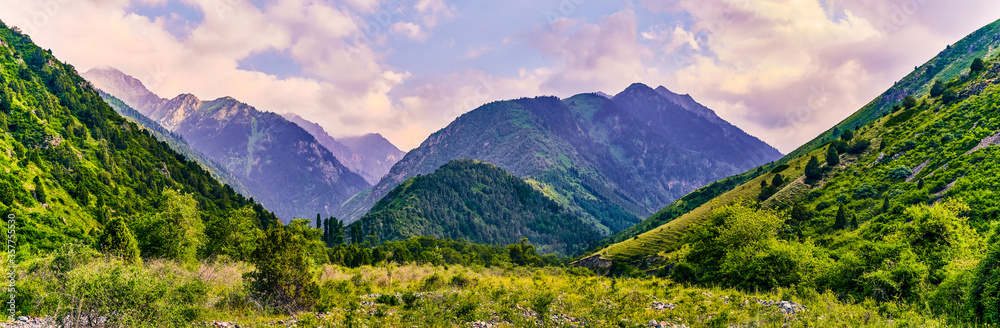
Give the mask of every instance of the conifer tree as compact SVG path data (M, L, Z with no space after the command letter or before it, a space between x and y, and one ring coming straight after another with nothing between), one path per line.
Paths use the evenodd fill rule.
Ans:
M141 260L137 241L133 234L121 217L115 217L109 221L99 242L104 253L110 256L119 258L128 264L140 264Z
M839 165L840 161L839 155L840 157L840 155L836 149L836 148L831 145L828 149L826 156L826 161L828 166L835 166Z

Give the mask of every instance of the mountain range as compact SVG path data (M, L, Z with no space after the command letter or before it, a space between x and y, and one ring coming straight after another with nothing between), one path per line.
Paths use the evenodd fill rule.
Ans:
M710 182L780 158L778 151L720 119L710 110L688 98L671 93L664 88L660 92L642 84L635 84L610 99L593 93L582 94L569 98L541 97L492 102L467 113L431 136L392 167L388 174L370 190L359 194L347 202L340 216L350 223L362 216L395 187L412 177L431 173L452 160L473 159L491 163L527 181L544 194L593 225L604 235L622 230L687 193Z
M183 94L171 99L160 98L144 87L141 82L115 69L97 68L84 74L96 87L114 96L171 132L183 137L191 147L221 165L247 188L251 196L284 220L312 217L317 214L330 215L339 210L342 202L369 186L362 177L341 164L332 152L318 142L315 137L297 125L274 113L260 111L231 97L227 97L205 102L190 94Z
M400 150L380 134L374 133L361 136L336 139L330 136L324 128L318 124L307 120L293 113L288 113L281 116L298 125L314 136L319 143L332 152L339 161L351 170L359 174L370 184L375 184L388 173L389 169L404 156L405 152Z

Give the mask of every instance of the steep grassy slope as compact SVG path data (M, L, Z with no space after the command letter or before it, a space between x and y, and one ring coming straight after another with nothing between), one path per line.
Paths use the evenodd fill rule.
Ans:
M605 240L604 243L617 243L645 232L676 219L745 183L776 167L814 152L827 143L840 137L842 132L865 125L889 113L894 106L900 105L904 97L911 95L917 98L927 96L934 81L947 81L959 77L966 72L974 59L995 55L1000 51L1000 21L988 25L955 43L902 79L891 88L855 113L829 130L822 132L815 138L774 163L713 183L690 194L664 208L642 222ZM692 215L687 215L684 221L672 225L684 227ZM741 192L729 193L729 198Z
M351 225L352 229L364 229L366 235L375 235L381 240L400 240L418 236L469 240L474 243L500 245L516 244L524 236L542 253L573 254L582 250L599 237L599 233L591 226L520 179L491 164L472 160L455 160L443 166L430 175L413 177L395 188L366 215Z
M856 240L879 241L892 235L913 219L907 208L923 204L934 205L948 199L960 201L969 207L957 213L983 238L989 234L990 226L996 224L1000 196L993 187L1000 182L1000 147L994 146L1000 139L1000 116L994 109L1000 106L1000 86L996 85L1000 69L995 59L990 59L977 71L965 71L962 76L946 83L947 89L939 97L923 97L914 106L878 119L854 132L850 141L837 140L809 153L787 160L786 164L715 198L669 222L637 236L604 249L597 254L606 259L640 258L657 255L667 256L691 241L682 237L710 217L713 210L744 200L760 200L765 208L791 209L792 221L788 222L791 235L810 239L818 245L838 251ZM830 147L840 149L839 164L832 166L823 165L823 177L807 182L803 172L810 157L825 160ZM775 174L782 174L785 181L773 195L761 196L762 183L773 181Z
M177 189L194 195L205 218L219 215L252 204L257 222L274 222L274 216L238 194L231 187L220 184L196 162L189 161L143 129L119 115L103 101L96 90L78 75L73 67L62 63L32 43L29 37L0 23L0 130L0 212L15 214L18 256L54 249L67 242L92 243L101 232L104 223L111 217L126 217L154 211L161 205L161 192L166 189Z

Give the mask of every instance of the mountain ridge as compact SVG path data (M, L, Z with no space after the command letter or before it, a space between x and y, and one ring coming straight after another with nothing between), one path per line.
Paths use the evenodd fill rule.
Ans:
M255 198L286 221L296 218L309 218L318 213L329 216L338 211L341 203L369 186L364 179L341 164L337 158L313 136L298 125L275 113L260 111L231 97L223 97L205 102L192 94L181 94L171 99L157 98L136 80L116 70L110 71L92 70L85 74L96 85L112 95L121 94L125 103L133 102L137 110L169 130L183 136L193 148L220 164L237 177Z
M373 188L348 200L340 216L350 222L358 218L394 187L411 177L430 173L451 160L466 158L492 163L516 176L526 179L549 197L570 208L607 234L621 230L693 189L725 176L765 163L758 155L747 156L734 163L727 162L725 157L708 157L689 146L684 147L641 117L645 112L663 116L665 112L675 113L712 130L703 134L689 133L721 143L730 137L712 123L680 107L644 85L639 84L651 92L649 99L634 100L634 108L626 109L618 105L631 96L625 91L618 101L592 93L561 99L551 96L491 102L465 114L429 137L417 148L411 151ZM754 137L757 146L734 150L740 152L758 151L776 158L781 154Z

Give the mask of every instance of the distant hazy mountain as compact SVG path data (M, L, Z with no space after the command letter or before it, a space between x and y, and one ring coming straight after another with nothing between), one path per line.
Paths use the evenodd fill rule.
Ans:
M338 161L331 152L301 127L274 113L259 111L228 96L211 101L202 101L190 94L184 94L168 100L157 97L146 89L141 82L114 69L94 69L84 74L95 86L116 97L172 132L180 135L196 150L223 166L239 180L256 199L286 222L295 217L310 218L319 213L325 216L338 212L343 201L369 186L362 177L352 172Z
M455 159L467 158L490 162L529 182L546 195L571 209L605 234L624 229L694 189L716 180L771 161L782 156L775 149L723 121L701 116L645 85L636 84L611 99L592 93L579 95L563 100L553 97L528 98L490 103L461 116L445 128L433 134L417 148L411 151L372 189L353 198L345 205L342 217L353 221L363 215L380 199L396 186L412 177L433 172L439 167Z
M402 159L406 152L399 149L388 140L384 138L381 134L374 133L353 137L345 137L337 139L342 143L361 156L365 159L364 165L378 175L377 178L372 184L376 183L384 176L388 173L392 166Z
M571 255L583 250L601 236L595 228L544 195L524 181L491 164L472 160L456 160L445 165L428 175L411 178L395 188L374 206L371 212L353 224L353 228L361 227L365 231L363 235L376 235L381 240L401 240L416 236L426 236L438 238L463 239L476 243L499 245L515 244L524 236L543 253L556 253L564 255Z
M397 148L379 134L371 134L360 137L351 137L336 139L332 137L318 124L307 120L293 113L283 114L286 119L297 124L315 137L317 141L333 153L339 161L354 172L362 176L370 184L375 184L388 172L392 165L399 161L405 153Z

